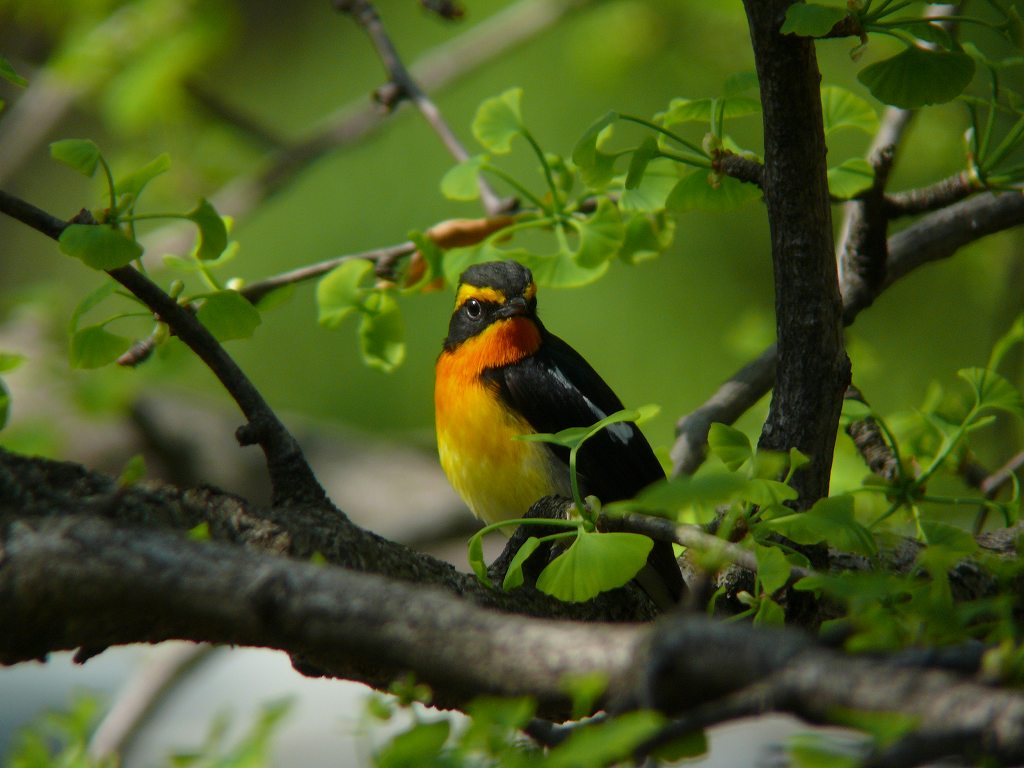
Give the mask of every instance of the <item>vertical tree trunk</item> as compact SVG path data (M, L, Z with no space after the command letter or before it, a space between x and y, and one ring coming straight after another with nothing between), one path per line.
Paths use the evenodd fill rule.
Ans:
M810 464L794 478L801 508L807 508L827 492L834 444L843 392L849 380L849 363L843 346L841 304L835 259L820 97L820 77L812 39L778 34L791 0L744 0L755 56L763 109L765 156L764 191L771 232L776 300L777 335L779 355L776 382L760 446L781 451L796 447L811 458Z

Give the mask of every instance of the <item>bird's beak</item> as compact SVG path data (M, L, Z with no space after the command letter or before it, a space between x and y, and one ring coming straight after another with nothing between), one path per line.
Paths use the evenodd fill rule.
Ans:
M510 318L512 317L526 315L528 311L528 306L525 298L518 296L509 300L497 310L496 315L501 318Z

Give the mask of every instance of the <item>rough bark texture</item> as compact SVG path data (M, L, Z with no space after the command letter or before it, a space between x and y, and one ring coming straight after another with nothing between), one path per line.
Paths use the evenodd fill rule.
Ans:
M793 0L745 0L761 93L765 139L764 193L771 230L776 302L778 361L775 390L760 442L763 447L785 451L794 446L811 458L810 465L793 480L803 509L827 493L831 461L842 396L849 379L849 366L842 340L841 302L835 263L819 85L820 79L812 40L777 32Z
M451 565L360 528L327 502L268 509L213 488L180 489L167 485L144 483L122 489L113 479L71 463L24 457L0 449L0 534L36 518L91 515L122 525L185 531L207 521L211 539L306 561L318 552L329 563L419 584L433 585L486 606L512 612L589 621L644 621L653 618L653 607L634 590L614 591L585 604L569 604L535 593L502 593L485 588L472 576L458 571ZM3 553L0 549L0 573L4 567Z

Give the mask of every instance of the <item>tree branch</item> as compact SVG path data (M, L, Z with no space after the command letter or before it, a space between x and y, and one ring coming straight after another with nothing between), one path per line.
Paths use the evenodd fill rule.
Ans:
M201 359L220 381L246 417L248 423L237 432L241 445L259 444L265 455L276 504L295 502L321 502L326 496L308 465L296 440L278 418L259 392L220 344L189 310L179 304L136 268L128 266L108 270L108 274L127 289L169 326L180 339ZM0 191L0 211L58 241L67 224L26 202ZM95 223L86 211L80 223Z
M843 393L851 375L843 344L840 292L836 275L819 80L813 39L779 33L779 26L793 0L744 0L753 46L762 99L765 149L764 191L772 238L778 357L775 389L759 443L765 448L786 451L795 446L810 458L809 464L795 474L791 484L800 494L797 504L804 509L827 493L836 431Z
M296 504L283 508L264 508L212 488L183 489L152 483L122 488L113 479L74 464L20 456L0 449L0 530L18 520L55 516L100 516L121 526L167 528L185 532L206 521L213 540L307 561L316 555L333 564L415 583L436 586L474 602L503 611L586 621L649 621L656 615L652 605L641 597L639 590L625 589L608 592L587 603L566 604L537 592L517 591L509 593L487 589L474 576L456 571L450 564L391 541L355 525L330 503Z
M1024 224L1024 196L1015 192L979 194L926 216L888 239L888 271L879 293L924 264L951 257L961 248L984 237ZM756 360L746 366L728 380L700 407L677 422L676 431L677 437L672 450L673 474L692 474L703 461L708 429L713 422L731 423L771 389L774 379L772 371L777 359L774 348L770 347ZM852 323L857 313L846 313L845 322Z
M952 731L964 736L943 755L975 749L1010 764L1024 759L1024 692L981 685L957 674L822 649L802 633L722 623L689 614L649 625L599 625L510 616L485 609L434 588L336 568L265 556L218 542L194 542L165 531L122 529L95 517L74 516L15 522L0 531L0 624L14 630L0 634L0 659L4 664L43 656L52 650L177 638L282 649L328 673L382 687L409 670L432 687L441 706L462 706L480 694L535 696L545 717L566 716L569 702L563 688L567 676L601 673L610 681L603 705L617 711L643 705L678 714L722 700L726 717L744 692L762 687L761 708L793 713L817 723L843 723L844 713L855 710L913 717L918 738L937 739Z
M393 110L405 99L411 101L438 136L448 151L457 162L464 162L470 156L435 104L420 87L405 66L384 26L379 14L370 0L334 0L334 5L337 10L348 15L366 32L390 78L389 86L379 89L376 95L379 102L389 110ZM505 206L483 178L478 177L481 199L488 215L497 215Z

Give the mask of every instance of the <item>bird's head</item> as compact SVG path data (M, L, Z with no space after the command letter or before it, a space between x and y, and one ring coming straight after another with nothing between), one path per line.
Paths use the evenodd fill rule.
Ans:
M526 322L539 333L541 327L536 315L536 287L529 269L514 261L499 261L473 265L466 269L461 276L454 309L445 343L445 349L450 350L475 337L498 326L514 325L523 326Z

